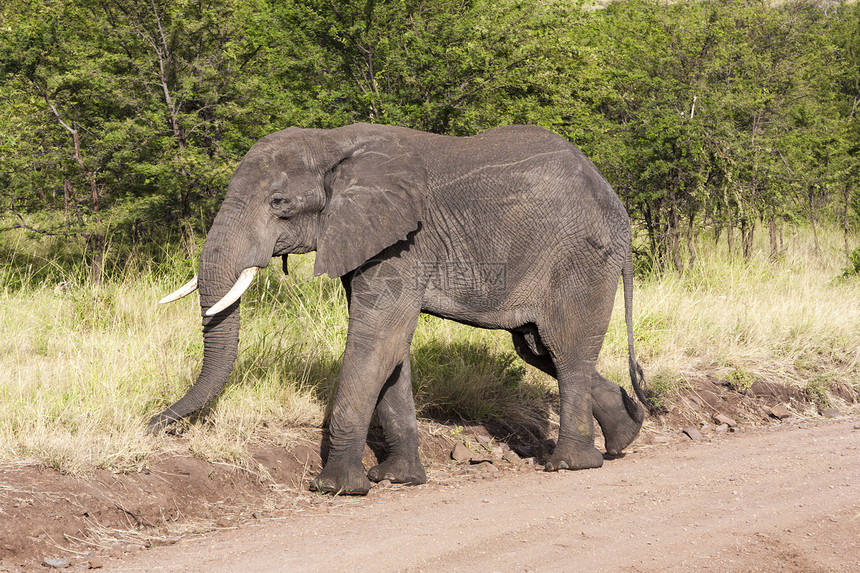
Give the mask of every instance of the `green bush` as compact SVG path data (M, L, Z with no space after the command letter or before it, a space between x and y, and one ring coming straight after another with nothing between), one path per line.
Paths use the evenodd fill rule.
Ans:
M848 258L848 264L843 271L842 277L845 278L860 276L860 247L858 247L849 253Z
M736 369L731 372L724 380L728 387L737 392L744 392L750 388L756 380L752 374L744 370Z

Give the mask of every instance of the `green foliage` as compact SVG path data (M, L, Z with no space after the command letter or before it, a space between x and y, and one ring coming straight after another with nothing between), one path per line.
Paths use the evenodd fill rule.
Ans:
M206 230L237 162L258 137L287 126L330 128L358 121L393 124L455 135L466 135L507 123L540 124L575 142L593 158L622 197L645 241L636 268L657 273L695 263L690 238L703 228L728 241L731 251L750 257L756 228L766 223L771 231L771 255L779 256L779 223L807 223L816 231L825 221L839 221L847 237L860 223L860 5L793 0L778 3L720 0L675 3L646 0L615 1L602 10L563 0L389 0L332 2L328 0L131 1L57 0L48 3L8 0L0 9L0 239L3 261L32 266L15 248L11 235L41 235L42 257L64 268L71 259L85 264L67 272L100 280L145 253L158 254L150 245L174 244L188 257Z
M845 278L860 276L860 246L851 251L848 257L848 264L843 271L842 277Z
M747 371L742 369L735 369L728 374L724 379L724 382L728 387L737 392L744 392L750 388L754 384L756 380L754 375Z
M632 208L632 215L641 217L657 269L670 264L680 270L686 264L681 242L698 227L709 226L718 234L740 228L742 253L748 258L757 221L805 218L814 225L830 208L838 206L840 193L858 182L847 166L857 164L849 128L855 118L845 106L860 95L845 79L851 76L849 51L841 49L857 17L856 6L843 6L829 14L810 2L796 1L776 5L715 0L690 4L633 0L611 4L597 20L600 32L594 44L601 52L612 88L605 91L601 106L610 135L588 147Z
M505 123L546 123L567 101L566 78L577 66L575 55L564 38L567 28L581 12L575 3L555 1L537 3L512 0L463 2L459 0L380 2L353 1L334 3L323 0L298 0L273 11L273 24L292 33L279 39L279 52L270 59L279 85L291 85L293 101L305 117L301 125L333 127L356 121L401 125L441 133L466 135Z
M804 389L804 393L809 401L815 404L820 408L827 408L830 404L830 400L827 392L829 387L827 379L828 378L819 376L809 381Z

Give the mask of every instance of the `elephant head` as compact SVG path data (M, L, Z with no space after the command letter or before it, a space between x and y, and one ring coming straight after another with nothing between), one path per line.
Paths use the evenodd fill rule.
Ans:
M419 158L401 130L362 124L328 131L291 128L263 137L249 150L231 178L224 201L208 233L201 256L198 277L160 302L169 302L199 289L203 319L204 355L202 369L196 382L180 400L153 418L148 427L154 432L201 409L222 391L237 357L239 325L239 300L258 269L266 267L272 257L317 251L314 273L338 277L352 271L390 245L402 239L417 228L422 217L427 179Z

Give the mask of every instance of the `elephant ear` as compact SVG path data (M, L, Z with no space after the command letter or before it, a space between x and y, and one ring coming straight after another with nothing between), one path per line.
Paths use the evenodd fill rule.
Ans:
M407 238L410 233L417 229L422 218L427 186L425 173L420 161L402 147L394 146L394 153L379 145L358 150L336 166L328 176L326 186L327 204L321 214L314 274L326 273L331 277L339 277L357 268L389 246Z

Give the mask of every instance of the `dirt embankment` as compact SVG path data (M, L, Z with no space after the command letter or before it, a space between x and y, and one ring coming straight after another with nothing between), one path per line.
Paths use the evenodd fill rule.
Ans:
M804 393L761 382L742 393L705 381L683 393L662 419L650 420L625 457L607 461L601 470L547 474L536 470L553 445L552 436L530 441L514 436L511 450L486 428L469 426L461 432L437 423L423 424L422 456L429 466L430 484L417 488L379 487L366 498L337 498L307 493L307 482L320 467L319 443L311 439L290 449L261 445L254 447L255 472L184 457L157 458L147 472L122 475L99 472L85 480L24 464L0 467L0 570L19 571L39 566L102 567L113 570L196 570L204 566L222 570L297 570L356 569L428 571L490 569L506 571L540 570L552 567L567 570L599 570L860 571L860 418L841 416L857 410L850 388L830 389L837 410L822 410L838 419L827 422ZM449 459L457 443L471 447L460 464ZM368 447L366 463L375 457Z

